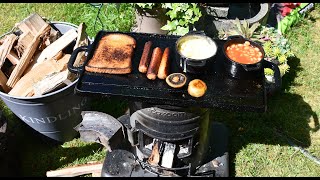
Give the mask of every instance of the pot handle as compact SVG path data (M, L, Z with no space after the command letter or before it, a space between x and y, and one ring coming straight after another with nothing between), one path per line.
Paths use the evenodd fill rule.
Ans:
M246 71L252 71L260 69L262 65L262 63L258 63L256 64L241 64Z
M76 74L80 72L80 70L83 70L83 66L75 67L73 65L79 52L84 51L86 51L88 48L88 46L83 46L76 48L72 53L68 63L68 70L71 72Z
M228 40L239 38L245 39L244 38L244 37L240 35L231 35L233 36L228 36L227 39Z
M276 64L266 60L263 60L263 67L265 68L269 68L273 70L274 72L274 78L275 82L273 83L266 83L266 89L267 95L272 95L279 91L280 91L282 83L282 79L279 68Z
M190 31L185 35L206 35L204 31L203 30L201 31Z
M187 65L197 67L201 67L205 66L206 62L205 60L199 60L196 62L194 62L188 59L185 60Z

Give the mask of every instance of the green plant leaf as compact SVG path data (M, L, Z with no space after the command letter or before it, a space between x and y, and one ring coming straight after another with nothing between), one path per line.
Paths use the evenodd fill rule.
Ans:
M242 31L240 31L237 29L235 29L235 34L232 35L238 35L245 36Z
M135 3L146 8L150 7L151 5L155 8L160 8L165 9L165 14L168 18L169 20L166 25L165 25L160 29L165 30L172 31L176 31L179 26L183 27L183 30L179 31L178 35L179 34L183 34L180 32L185 32L187 28L188 32L189 31L189 27L193 24L198 21L202 15L202 14L199 7L199 3ZM177 34L176 32L174 33Z
M274 75L274 71L270 68L264 68L264 74L267 75Z
M247 20L244 19L243 21L243 25L241 27L243 28L242 31L245 37L248 38L249 38L249 22L248 24Z
M172 3L162 3L162 6L161 7L165 9L172 9Z
M260 23L258 22L254 23L249 29L249 37L250 39L253 35L255 31L260 25Z
M182 26L186 26L188 22L186 20L182 19L181 18L178 22L178 25Z
M278 60L280 64L286 63L287 62L287 58L285 54L281 54L280 56L279 54Z
M288 64L284 63L285 64L281 64L278 66L280 71L281 77L285 74L290 70L290 66Z
M190 20L193 15L193 10L192 9L188 9L185 13L186 17L190 18Z
M241 29L243 29L239 19L237 17L234 21L234 23L236 26L236 27L241 33L242 35L243 30Z
M237 29L233 30L229 30L226 34L229 36L237 35L241 35Z
M155 3L136 3L137 6L143 9L152 9L155 5Z
M177 17L177 13L173 10L170 10L165 14L168 15L171 20L175 19Z
M182 35L180 36L187 34L189 32L189 28L185 27L177 26L177 29L175 31L174 30L172 34L175 35Z
M175 21L167 21L167 24L160 28L163 30L166 30L171 31L176 29L179 24L178 20L173 20Z

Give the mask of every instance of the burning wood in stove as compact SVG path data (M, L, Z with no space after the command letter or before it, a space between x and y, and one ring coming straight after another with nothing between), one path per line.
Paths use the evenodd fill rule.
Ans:
M148 160L148 163L152 165L158 165L158 164L160 160L159 144L159 141L157 140L154 141L154 146L153 146L151 154Z

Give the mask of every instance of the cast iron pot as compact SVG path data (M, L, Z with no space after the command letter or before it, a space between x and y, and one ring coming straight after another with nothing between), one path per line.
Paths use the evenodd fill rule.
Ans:
M176 60L179 65L185 73L201 74L205 74L213 65L215 56L217 52L218 47L215 41L204 33L203 31L190 31L190 32L183 36L178 39L175 44L175 48ZM216 46L216 49L212 56L202 59L195 59L187 57L180 53L179 48L179 44L189 38L196 37L194 36L202 38L207 39L212 42L212 44Z
M259 44L241 36L229 36L226 42L224 43L223 48L223 52L226 59L224 63L227 73L231 76L235 78L241 79L256 78L260 78L264 75L263 70L264 70L263 65L263 61L265 54L263 47ZM260 52L262 53L262 57L261 60L256 63L252 64L243 64L235 61L229 58L226 53L226 50L229 45L235 44L239 44L239 43L243 44L245 41L249 41L252 47L253 46L259 48Z

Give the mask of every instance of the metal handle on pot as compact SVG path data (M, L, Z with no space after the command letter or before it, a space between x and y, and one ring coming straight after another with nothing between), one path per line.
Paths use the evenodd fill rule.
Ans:
M76 48L72 53L68 63L68 70L71 72L76 74L80 72L80 70L84 69L83 68L83 66L75 67L73 65L79 52L86 51L88 48L88 46L83 46Z
M282 83L282 79L279 68L277 65L269 61L265 60L263 60L263 67L265 68L269 68L273 70L274 72L274 77L275 83L266 83L266 90L268 95L272 95L279 91L281 88Z
M206 35L204 31L190 31L185 35L204 35L205 36Z
M262 63L258 63L256 64L241 64L246 71L252 71L257 70L261 68Z
M233 36L228 36L227 39L228 40L239 38L245 39L243 36L239 35L231 35Z
M189 59L187 59L185 60L187 65L195 67L201 67L205 66L206 62L205 60L197 60L197 62L192 61Z

